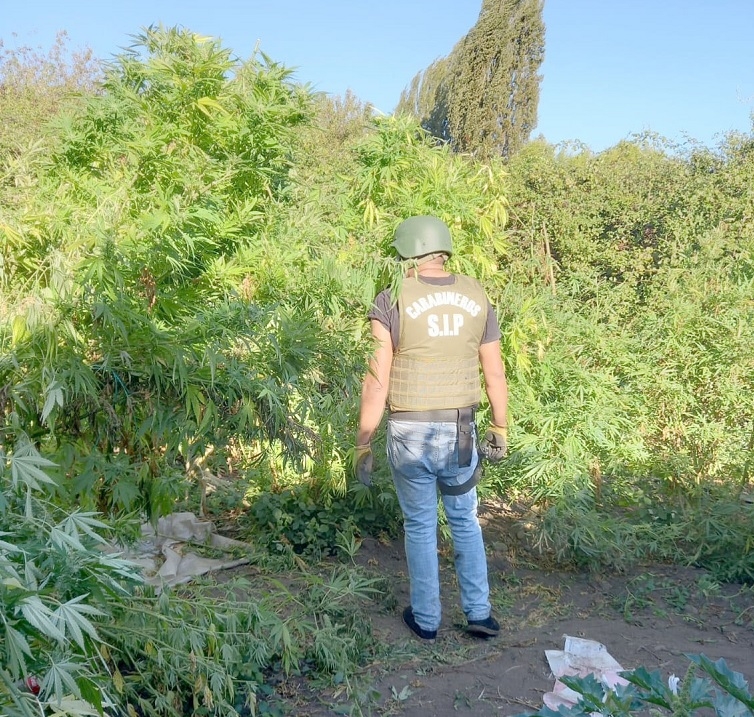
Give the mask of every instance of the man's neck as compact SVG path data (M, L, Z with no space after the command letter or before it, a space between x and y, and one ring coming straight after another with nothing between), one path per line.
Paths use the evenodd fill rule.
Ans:
M409 276L413 276L433 278L444 278L452 275L447 271L445 269L445 262L441 257L437 257L420 265L409 272Z
M419 267L418 274L419 277L442 278L450 276L450 273L442 268L427 268Z

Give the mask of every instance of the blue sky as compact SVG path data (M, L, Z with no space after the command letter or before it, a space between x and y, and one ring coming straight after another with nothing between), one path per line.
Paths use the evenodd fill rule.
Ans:
M654 132L680 143L690 139L714 147L727 131L751 132L754 107L754 0L546 0L544 17L547 29L538 125L532 136L542 135L553 144L577 139L598 152L636 133ZM73 48L88 46L105 60L132 42L130 37L149 24L181 25L201 34L217 36L240 57L248 57L256 45L275 60L296 69L295 77L319 90L341 95L348 89L386 113L392 111L402 90L415 74L437 58L446 55L476 21L482 0L221 0L65 0L0 0L0 37L7 47L26 45L48 48L58 30L67 30Z

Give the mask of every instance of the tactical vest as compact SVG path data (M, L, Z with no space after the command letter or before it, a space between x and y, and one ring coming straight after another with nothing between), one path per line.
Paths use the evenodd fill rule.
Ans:
M465 407L479 404L481 396L478 352L487 321L488 304L485 292L477 280L461 275L454 275L454 284L439 286L423 282L420 277L404 278L398 302L400 327L400 338L393 356L388 395L388 404L391 411L418 411Z

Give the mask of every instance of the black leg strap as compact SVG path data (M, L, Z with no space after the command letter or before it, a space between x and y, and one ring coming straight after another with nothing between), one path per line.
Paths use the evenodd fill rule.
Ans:
M470 479L464 483L459 485L449 485L438 480L438 484L440 491L443 495L463 495L471 490L480 482L482 475L482 465L480 460Z

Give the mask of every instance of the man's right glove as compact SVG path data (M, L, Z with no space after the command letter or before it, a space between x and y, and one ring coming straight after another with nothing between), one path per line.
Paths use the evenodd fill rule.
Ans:
M354 454L354 468L357 479L365 486L372 486L373 456L370 444L356 446Z
M507 453L507 427L502 427L491 424L488 429L484 437L480 442L479 446L479 450L482 456L492 463L496 463L502 460Z

